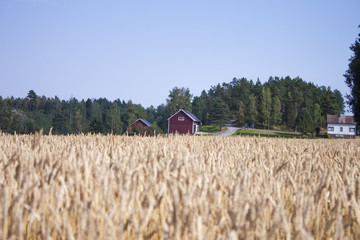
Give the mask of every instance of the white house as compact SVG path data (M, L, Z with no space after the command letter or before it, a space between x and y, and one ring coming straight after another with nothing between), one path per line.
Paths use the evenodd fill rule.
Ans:
M356 122L354 122L354 120L353 116L346 116L340 115L342 116L332 115L327 115L327 122L328 130L327 132L330 139L335 138L343 138L354 139L356 134Z

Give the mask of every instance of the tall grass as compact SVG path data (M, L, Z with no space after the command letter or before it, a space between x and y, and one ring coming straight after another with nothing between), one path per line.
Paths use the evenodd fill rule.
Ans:
M0 239L290 239L360 239L360 189L359 179L360 140L334 140L270 139L231 137L211 137L203 138L194 136L138 137L92 135L64 136L43 136L37 134L29 136L20 135L10 136L0 135Z

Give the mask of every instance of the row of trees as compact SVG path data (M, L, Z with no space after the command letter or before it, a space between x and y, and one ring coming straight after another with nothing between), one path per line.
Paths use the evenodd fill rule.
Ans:
M283 126L296 131L302 126L297 120L300 110L305 109L311 117L314 128L326 127L326 114L340 114L344 112L344 100L339 90L333 91L329 88L316 86L312 83L308 83L299 78L292 79L288 77L283 78L271 77L264 85L258 80L254 82L245 78L235 78L229 83L218 84L207 91L203 90L200 96L193 97L188 88L173 88L170 92L166 103L155 107L144 108L139 104L117 100L111 102L105 98L83 100L79 101L75 98L65 101L58 98L48 98L44 96L39 96L31 89L25 98L0 98L0 131L11 133L32 133L41 129L47 134L52 127L52 133L57 134L98 133L105 133L122 134L128 130L128 126L138 118L144 118L155 125L150 132L167 132L167 118L181 108L192 111L205 125L212 124L222 125L231 119L237 119L238 125L246 125L250 127L258 126L262 127Z
M152 107L145 109L139 104L133 104L132 101L125 102L118 99L112 102L105 98L95 99L90 99L78 101L75 97L67 101L61 100L57 97L53 98L40 97L31 89L26 98L10 98L2 99L0 96L0 130L4 132L13 133L32 133L43 129L44 133L48 133L52 127L52 133L57 134L69 134L86 133L90 132L95 133L105 133L121 134L128 130L129 125L139 118L145 118L160 125L155 124L151 130L155 130L161 133L161 128L166 127L166 119L162 119L165 115L166 109L166 105L161 105L156 108Z
M199 117L204 124L216 123L221 125L225 121L232 119L237 119L238 126L265 127L270 128L270 126L284 127L298 131L298 123L297 119L300 111L304 109L310 114L314 129L319 129L326 126L326 114L340 114L344 113L345 107L343 98L341 92L337 90L333 91L328 87L319 87L311 83L307 83L298 77L293 79L289 77L282 78L276 77L271 77L264 85L258 79L255 83L244 78L239 79L235 78L229 83L219 84L210 88L207 92L203 91L200 96L194 98L192 102L192 110L195 115Z

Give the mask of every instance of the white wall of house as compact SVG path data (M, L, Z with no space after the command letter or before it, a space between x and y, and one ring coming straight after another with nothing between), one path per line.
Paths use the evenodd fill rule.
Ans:
M327 133L329 134L346 135L355 135L356 131L356 125L342 124L328 124L328 129ZM351 129L354 129L354 131L351 131ZM342 127L342 132L341 130Z

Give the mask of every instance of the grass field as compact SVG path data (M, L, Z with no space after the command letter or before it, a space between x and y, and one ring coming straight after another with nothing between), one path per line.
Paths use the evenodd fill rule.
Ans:
M202 126L201 129L202 132L216 132L220 131L220 126L217 126L210 125L206 126ZM227 127L223 126L222 125L221 131L223 131L227 130Z
M0 135L0 239L360 239L360 140L320 140L263 138L175 136L163 137L139 137L91 135L67 136L16 135L8 136Z
M302 137L300 133L298 132L294 132L276 131L271 131L259 129L247 129L243 128L238 130L237 131L234 135L245 136L253 136L268 137L272 137L291 138L298 138Z

